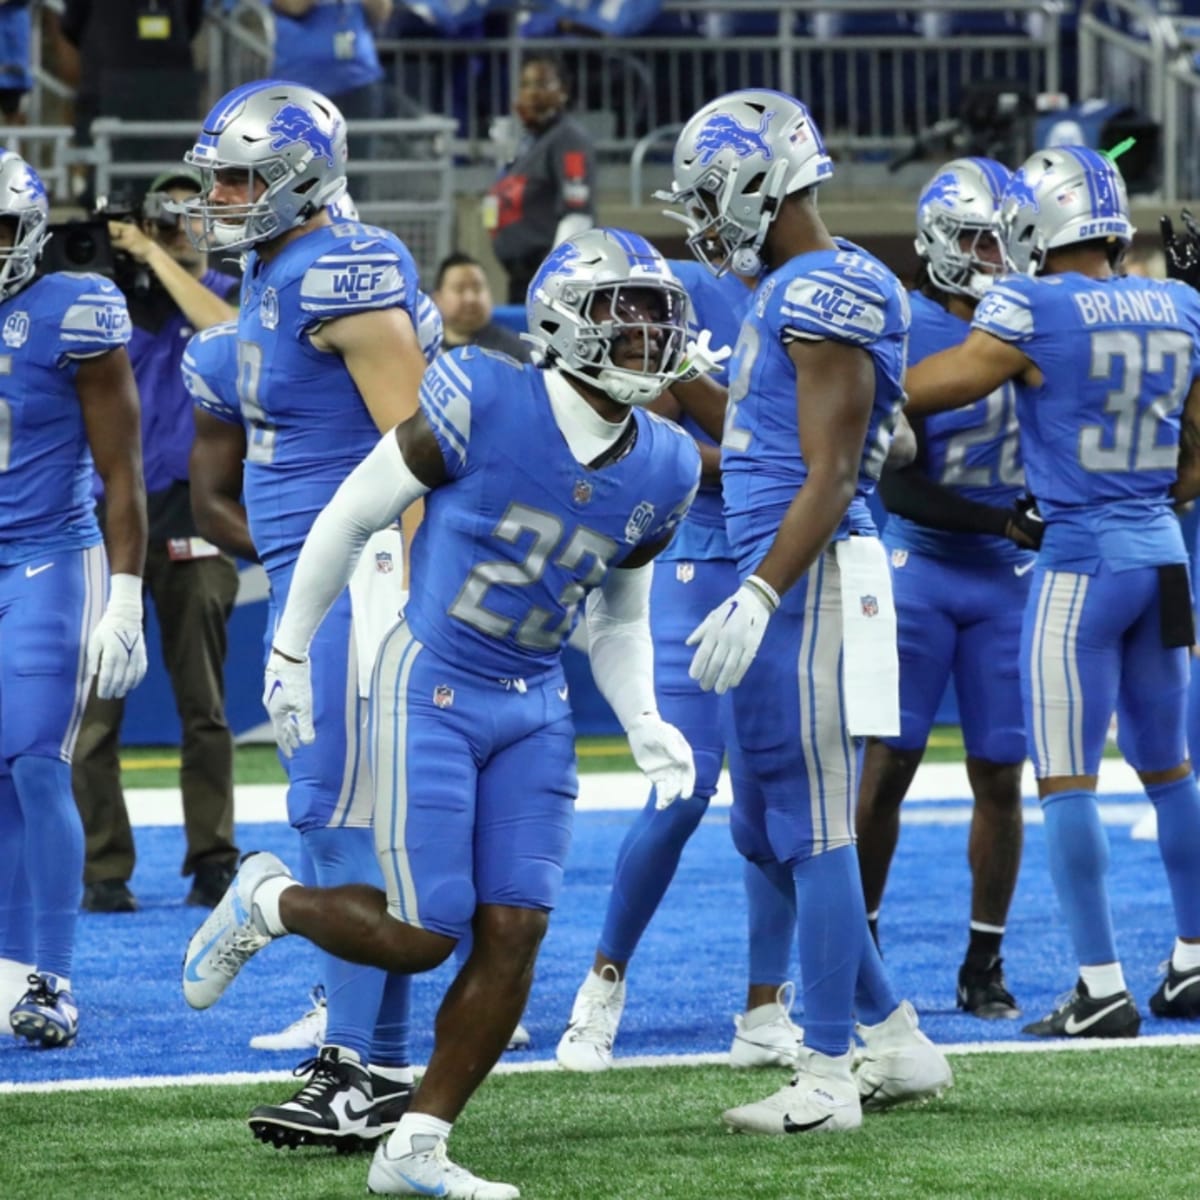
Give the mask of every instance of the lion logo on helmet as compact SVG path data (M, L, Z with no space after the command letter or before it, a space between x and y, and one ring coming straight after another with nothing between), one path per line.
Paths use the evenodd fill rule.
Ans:
M336 167L333 131L327 132L319 127L313 114L297 103L289 102L281 106L267 127L267 131L273 136L269 147L276 152L295 142L308 146L314 156L325 160L332 169Z

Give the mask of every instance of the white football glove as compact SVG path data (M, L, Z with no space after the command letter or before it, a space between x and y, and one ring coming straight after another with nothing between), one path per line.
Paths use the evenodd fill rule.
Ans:
M689 799L693 794L695 782L695 766L691 748L681 732L674 726L666 722L656 713L645 713L636 719L626 731L631 751L637 766L655 786L657 810L665 809L677 799Z
M306 658L301 662L291 661L272 648L266 669L263 703L270 716L276 741L284 757L291 758L298 746L314 743L316 737L313 720L313 704L310 661Z
M111 577L109 602L88 641L86 667L89 680L95 674L97 696L102 699L120 699L127 695L143 678L148 668L143 626L142 578L127 574L116 574Z
M722 694L739 684L756 655L764 635L768 620L779 604L779 597L770 586L756 576L750 576L731 597L711 611L687 639L686 645L697 645L688 674L704 690Z
M711 346L711 332L705 328L699 334L697 338L687 343L686 354L676 373L676 382L685 383L718 370L733 352L730 346L715 348Z

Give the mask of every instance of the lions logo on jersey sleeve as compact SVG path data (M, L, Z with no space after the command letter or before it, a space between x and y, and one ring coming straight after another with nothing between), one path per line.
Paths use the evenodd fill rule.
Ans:
M978 305L971 325L1006 342L1018 343L1030 341L1034 334L1034 290L1038 285L1035 280L1014 276L992 286Z
M62 314L57 333L57 358L85 358L95 356L127 344L132 336L131 322L124 297L112 282L98 275L60 273L48 277L59 293L55 306Z
M240 425L242 420L237 391L237 321L229 321L212 326L191 337L181 364L183 381L195 405L223 421Z
M423 354L427 362L432 363L441 350L444 333L444 323L440 312L430 296L423 291L418 291L417 296L415 327L418 339Z
M777 305L781 340L830 340L864 346L872 344L890 333L906 331L908 324L907 301L895 278L884 266L861 251L848 249L803 257L796 274L782 283L783 294ZM808 269L809 258L818 260Z
M488 359L467 346L436 359L425 372L419 390L419 405L428 422L441 450L448 477L454 479L466 473L472 422L472 408L475 397L475 384L480 371L487 369ZM488 389L481 388L479 394L484 396Z
M300 285L299 306L301 315L307 324L348 315L354 312L394 307L413 308L418 292L416 267L411 255L393 235L371 227L348 223L334 227L330 233L330 246L306 269Z

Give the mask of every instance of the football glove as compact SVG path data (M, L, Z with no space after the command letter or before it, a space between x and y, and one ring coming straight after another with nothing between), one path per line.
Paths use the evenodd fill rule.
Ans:
M1182 281L1200 291L1200 231L1190 211L1185 208L1180 212L1185 231L1183 237L1177 237L1170 217L1164 214L1160 219L1161 236L1169 278Z
M101 699L120 699L127 695L144 677L148 665L143 626L142 578L128 574L116 574L111 577L109 601L88 642L86 664L88 678L95 674L97 696Z
M637 766L655 786L657 810L665 809L677 799L689 799L693 793L695 782L695 767L691 747L679 730L655 713L645 713L636 719L627 731L630 748Z
M266 669L263 703L270 717L276 742L285 757L291 758L298 746L314 743L316 736L313 721L313 704L310 661L306 658L302 661L293 661L272 648Z
M766 582L752 575L739 588L737 592L712 611L688 637L686 644L697 646L688 674L704 690L722 694L739 684L757 653L770 617L779 606L779 597Z
M687 343L686 356L677 370L674 382L679 383L691 382L703 375L710 374L719 369L732 353L732 348L727 346L718 348L711 347L711 332L706 329L701 331L696 339Z
M1004 536L1022 548L1037 550L1040 549L1045 531L1045 523L1038 510L1035 498L1027 494L1018 498L1009 514Z

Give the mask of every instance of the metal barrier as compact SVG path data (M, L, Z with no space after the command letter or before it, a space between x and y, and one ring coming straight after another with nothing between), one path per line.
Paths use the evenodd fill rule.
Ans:
M273 58L274 20L270 5L259 0L241 0L228 9L213 5L209 11L206 31L209 102L213 103L233 88L255 79L266 77Z
M70 172L73 165L86 160L86 154L75 149L72 144L74 133L72 127L59 125L47 126L27 125L5 127L1 140L4 148L18 154L34 167L47 187L52 203L63 204L72 201Z

